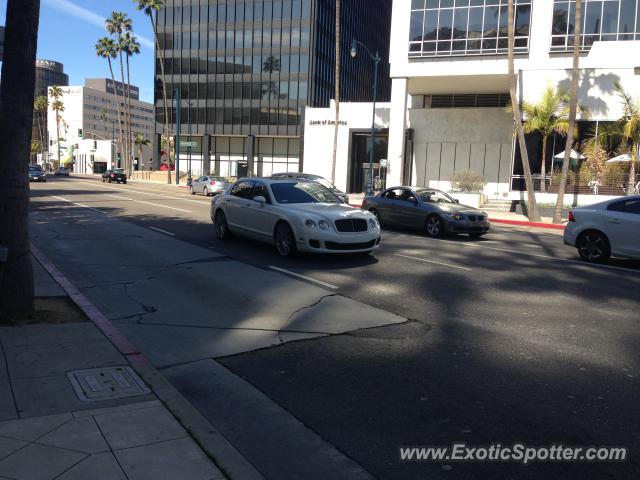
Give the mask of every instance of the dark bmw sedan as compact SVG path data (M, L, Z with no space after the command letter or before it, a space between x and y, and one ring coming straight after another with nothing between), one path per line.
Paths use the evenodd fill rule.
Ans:
M41 166L37 165L29 165L28 174L30 182L46 182L47 180L46 175Z
M113 182L127 184L127 177L123 169L116 168L118 169L112 169L105 171L102 175L102 183L106 182L111 183Z
M479 237L487 233L491 227L486 213L476 208L459 204L459 202L440 190L429 188L394 187L383 191L374 197L366 197L363 202L362 209L369 211L377 216L382 226L397 226L413 228L422 230L428 235L434 237L440 236L446 233L467 234L475 238Z

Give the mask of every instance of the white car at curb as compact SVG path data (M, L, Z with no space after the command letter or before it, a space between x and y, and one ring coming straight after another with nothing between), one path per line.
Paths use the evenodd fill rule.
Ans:
M580 255L584 260L595 263L605 262L611 256L635 259L640 259L640 195L618 198L588 206L573 209L569 215L569 220L564 231L564 243L576 247Z
M284 257L292 256L298 251L318 253L370 253L378 247L380 240L380 225L373 214L345 204L332 192L318 183L288 179L280 180L261 178L241 178L229 189L211 201L211 217L218 239L225 240L233 233L274 244L278 253Z

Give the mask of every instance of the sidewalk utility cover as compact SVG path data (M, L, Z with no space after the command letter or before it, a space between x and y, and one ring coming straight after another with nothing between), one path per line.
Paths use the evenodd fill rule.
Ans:
M149 394L150 390L131 368L127 366L118 366L72 371L67 373L68 378L72 384L77 395L81 401L97 401Z

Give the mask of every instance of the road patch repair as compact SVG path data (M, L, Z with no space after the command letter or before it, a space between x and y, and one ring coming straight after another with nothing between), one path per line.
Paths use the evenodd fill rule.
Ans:
M284 473L303 478L370 478L369 474L265 396L216 362L215 358L281 345L287 342L406 322L404 318L347 298L335 292L309 284L280 273L243 264L206 248L202 248L121 220L102 215L65 202L54 207L47 205L46 214L36 208L32 214L32 239L37 248L42 248L75 287L131 345L130 362L139 371L135 357L162 371L170 381L222 435L233 438L234 447L260 472L271 478L283 478ZM223 402L229 407L228 397L243 392L238 398L254 398L253 404L234 409L237 422L230 424L201 402L205 392L210 406ZM276 449L263 448L264 443L255 439L276 431L281 442ZM241 414L250 406L254 414L269 412L270 416L257 424ZM132 237L139 240L125 246L119 239Z

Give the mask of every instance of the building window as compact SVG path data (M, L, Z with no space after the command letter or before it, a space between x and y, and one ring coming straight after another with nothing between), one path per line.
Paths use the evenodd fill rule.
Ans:
M411 0L411 18L409 38L409 57L415 57L500 54L507 53L508 24L507 0ZM515 0L515 28L514 53L524 53L528 51L531 10L532 0Z
M581 50L588 50L595 41L619 41L640 40L640 9L638 0L583 0L582 8ZM565 51L572 50L575 30L574 26L575 10L575 1L554 0L553 22L551 35L552 39L551 51Z

